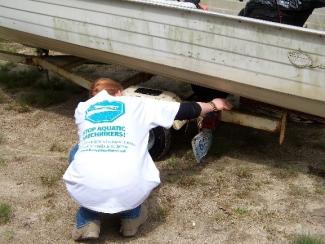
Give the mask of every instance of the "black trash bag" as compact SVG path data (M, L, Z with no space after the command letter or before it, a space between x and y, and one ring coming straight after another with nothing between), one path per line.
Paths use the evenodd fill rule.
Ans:
M298 26L302 27L312 13L315 8L325 7L325 0L250 0L246 5L239 13L240 16L248 17L270 21L275 22Z

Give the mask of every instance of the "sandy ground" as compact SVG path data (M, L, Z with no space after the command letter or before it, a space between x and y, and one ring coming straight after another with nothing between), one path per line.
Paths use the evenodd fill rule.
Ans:
M125 239L118 234L119 222L117 216L104 216L100 240L92 243L291 243L297 234L306 234L325 239L325 184L324 175L317 168L325 165L325 126L321 124L289 123L284 145L278 146L278 135L253 129L227 124L221 124L215 132L215 139L206 164L201 166L196 165L189 143L196 130L193 126L174 133L170 152L164 160L156 163L161 172L162 184L151 195L148 201L150 216L135 238ZM30 106L30 111L22 113L9 106L16 102L13 95L1 87L0 93L8 99L0 104L0 202L10 205L13 212L9 222L0 226L0 243L73 243L70 236L71 230L74 224L74 216L77 206L67 193L61 178L67 166L67 156L69 149L77 140L73 116L75 107L85 94L73 95L66 103L43 109ZM105 74L117 79L121 78L121 71L116 70ZM162 80L156 77L154 83Z

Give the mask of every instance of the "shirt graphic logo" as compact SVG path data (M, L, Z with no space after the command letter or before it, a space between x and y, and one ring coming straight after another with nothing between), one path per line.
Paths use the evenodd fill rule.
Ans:
M92 105L86 110L85 119L93 123L97 123L112 122L114 121L125 113L125 106L123 102L115 101L109 102L111 101L105 100L103 101L102 101Z

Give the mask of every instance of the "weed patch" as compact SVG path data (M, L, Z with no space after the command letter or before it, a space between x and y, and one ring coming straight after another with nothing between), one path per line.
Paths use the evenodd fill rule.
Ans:
M10 206L11 205L9 205L5 203L0 203L0 224L4 224L8 223L12 215L12 210Z
M289 186L289 195L296 197L305 198L303 197L308 197L310 194L307 188L291 184Z
M241 189L235 193L235 196L241 199L246 199L251 193L251 189L247 188L243 188L245 189Z
M0 167L5 167L7 164L6 160L0 157Z
M276 166L276 167L271 169L271 175L276 177L277 178L281 180L286 179L293 178L298 176L298 172L296 167L287 165L284 165L280 166Z
M239 177L240 178L250 178L252 177L252 173L251 173L249 168L247 167L238 167L237 169L236 167L235 174L235 175Z
M153 220L159 222L163 222L167 217L169 213L169 210L166 208L160 207L156 209L157 210L153 212L152 215Z
M176 169L177 168L179 164L179 160L177 158L173 157L169 158L166 162L166 163L168 167L168 168L172 169Z
M47 213L45 216L45 221L49 223L49 222L53 222L57 217L58 216L54 213Z
M6 241L7 240L9 242L13 240L15 236L15 232L11 230L7 230L9 231L5 231L3 234L3 235Z
M300 235L295 238L292 243L295 244L324 244L325 242L321 239L317 237L312 236L308 234L302 234L304 235Z
M187 187L194 186L196 183L196 181L194 177L192 176L181 176L178 182L178 185L182 187Z
M7 65L0 66L0 82L10 93L14 94L22 108L26 108L26 106L34 106L43 108L49 106L58 104L66 101L71 93L75 94L79 93L84 90L76 85L72 83L54 76L49 80L45 78L43 73L36 69L32 69L17 71L13 71L11 66L9 64ZM17 110L17 105L9 106L8 110L12 109L13 110ZM1 96L0 99L1 102Z
M245 208L238 207L234 209L234 212L237 214L242 216L247 214L248 212L249 211Z
M16 89L21 88L30 87L40 78L42 74L40 71L36 70L25 70L17 72L11 72L6 69L11 69L9 68L2 68L2 70L0 70L0 79L1 83L5 86L6 89Z
M0 91L0 104L5 103L8 101L7 97L5 96L6 95L1 92L3 91Z
M4 144L6 140L5 136L1 133L0 134L0 144Z
M61 180L63 174L66 169L66 167L64 166L60 166L62 167L57 168L54 170L50 172L46 172L49 174L43 175L40 178L41 184L47 187L51 187L55 186L58 181Z
M53 175L49 175L51 176L42 176L40 177L42 185L49 187L50 187L54 186L59 179L60 177Z
M3 51L11 52L16 53L17 51L16 47L11 45L11 43L5 40L1 40L0 43L0 49Z
M14 63L4 61L0 61L0 74L3 72L8 72L17 65L14 64Z
M68 98L66 93L62 91L47 90L43 90L45 91L32 92L21 94L19 98L19 102L22 104L30 106L42 107L46 107L64 102Z
M28 105L24 104L22 104L14 102L15 103L9 104L9 105L5 107L5 110L11 111L9 110L15 111L19 113L26 113L31 111L31 109Z

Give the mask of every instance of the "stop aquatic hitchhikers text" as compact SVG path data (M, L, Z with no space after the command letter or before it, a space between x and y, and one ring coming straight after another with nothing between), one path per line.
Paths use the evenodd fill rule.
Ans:
M84 131L82 136L83 140L84 140L95 137L125 137L126 133L125 132L125 126L100 126L96 127L93 127L89 128Z

